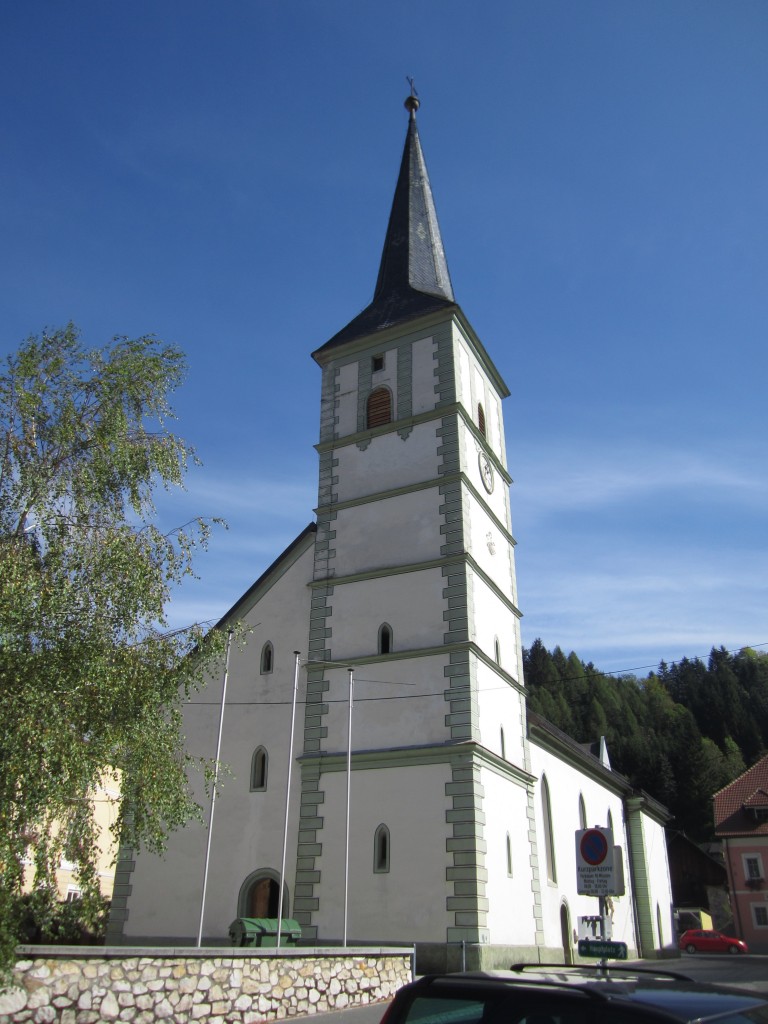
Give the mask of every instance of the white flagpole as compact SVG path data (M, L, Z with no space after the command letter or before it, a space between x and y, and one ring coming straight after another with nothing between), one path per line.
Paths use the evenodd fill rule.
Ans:
M221 702L214 774L209 820L200 915L197 939L197 948L201 947L209 866L217 784L222 737L231 644L233 631L230 627L228 632Z
M289 749L286 789L284 830L279 894L277 935L276 946L281 947L281 933L283 909L284 886L289 818L290 791L293 756L295 719L297 702L300 659L300 652L295 651L295 665Z
M347 781L346 808L345 868L344 895L344 912L343 947L347 947L348 902L349 892L349 854L350 832L350 799L351 765L352 718L354 685L354 669L348 668L349 684L348 719Z

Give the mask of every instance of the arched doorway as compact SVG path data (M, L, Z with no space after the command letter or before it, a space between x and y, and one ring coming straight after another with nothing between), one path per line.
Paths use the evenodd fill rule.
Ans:
M246 878L241 887L238 899L238 917L277 919L279 907L279 874L271 869L261 869L252 873ZM288 888L284 885L282 915L284 919L289 916Z
M571 929L569 912L567 904L563 903L560 909L561 935L565 965L573 964L573 953L571 941Z

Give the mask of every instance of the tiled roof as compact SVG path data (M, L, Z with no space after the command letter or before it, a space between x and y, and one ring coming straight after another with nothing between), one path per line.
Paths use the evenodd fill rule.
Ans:
M759 818L752 812L756 810L768 810L768 754L731 783L714 795L714 815L716 836L734 835L768 835L768 820Z

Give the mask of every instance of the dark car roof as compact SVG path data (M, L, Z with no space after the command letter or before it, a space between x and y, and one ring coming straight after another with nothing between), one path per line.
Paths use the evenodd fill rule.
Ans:
M560 965L520 965L514 970L426 976L406 988L414 997L431 993L438 997L476 997L484 993L494 998L516 991L539 998L543 996L590 1000L600 1003L652 1009L672 1020L685 1021L698 1021L764 1008L766 1016L759 1015L761 1020L768 1020L768 1001L762 997L734 989L697 983L681 974L632 968L609 968L607 974L596 967L582 966L571 968Z

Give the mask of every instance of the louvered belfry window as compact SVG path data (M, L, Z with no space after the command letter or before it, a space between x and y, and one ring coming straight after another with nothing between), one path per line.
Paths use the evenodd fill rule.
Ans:
M392 409L391 394L388 388L384 387L379 387L372 391L369 396L367 404L367 427L370 428L381 426L390 423L392 419Z
M485 437L486 435L486 428L485 415L484 410L482 404L478 404L478 426L481 434Z

